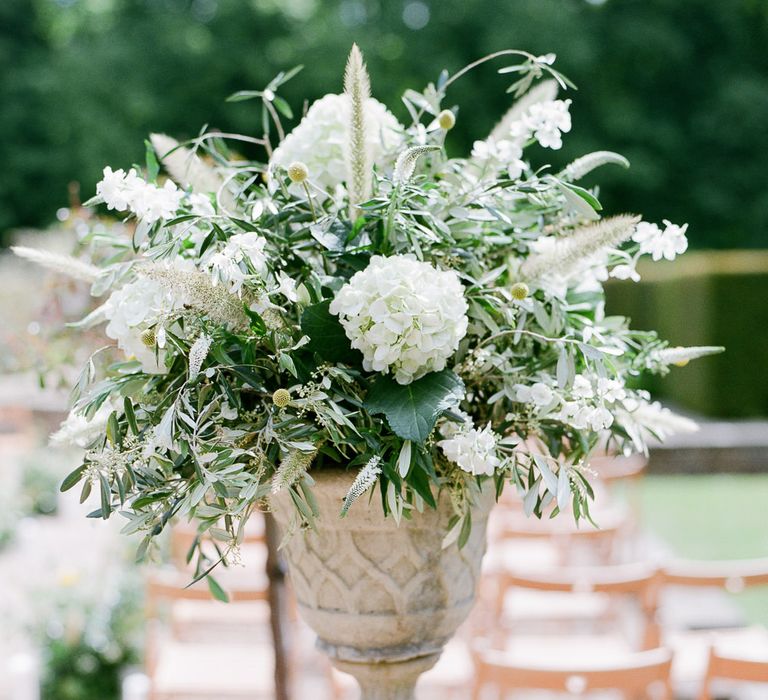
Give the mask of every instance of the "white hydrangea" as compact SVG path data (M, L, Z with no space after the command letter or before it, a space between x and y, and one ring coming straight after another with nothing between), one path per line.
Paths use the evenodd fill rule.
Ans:
M312 104L306 115L295 129L291 131L274 151L270 163L286 169L292 163L298 161L304 163L308 169L310 182L327 191L331 191L346 179L345 147L347 126L349 122L350 106L348 96L341 94L327 94ZM391 167L403 143L403 127L384 105L370 97L366 103L365 114L368 126L367 133L372 162L381 168Z
M676 256L685 252L688 246L686 235L688 224L681 226L676 225L664 219L665 227L663 231L658 225L643 221L638 224L632 239L640 244L640 252L650 254L655 262L663 258L670 261L674 260Z
M492 476L501 463L497 453L498 436L491 429L490 423L484 428L480 430L473 427L470 420L457 430L452 430L450 436L437 443L447 458L469 474Z
M338 317L353 347L361 351L364 357L363 364L366 370L393 374L399 384L408 384L429 372L443 370L467 331L467 305L460 280L455 272L439 270L409 254L388 257L374 256L367 267L353 276L339 291L330 306L330 312Z
M576 401L564 401L556 418L562 422L569 425L577 430L591 430L597 432L606 429L611 426L614 420L612 413L603 406L594 406Z
M160 220L173 218L180 207L184 194L171 180L167 180L161 188L146 182L132 169L127 173L121 169L114 171L109 167L105 167L103 173L103 179L97 184L96 191L110 210L130 211L143 221L153 224Z
M214 286L221 282L229 285L232 293L241 294L243 283L250 274L245 261L249 261L257 273L263 275L266 271L267 258L265 253L266 239L254 232L231 235L224 248L210 257L206 264L210 268Z
M184 297L157 279L142 276L112 292L103 307L104 317L109 321L104 331L108 337L117 340L118 345L128 357L135 357L142 365L145 372L152 373L164 373L167 369L156 359L155 348L146 346L141 337L143 332L160 324L162 330L164 323L183 307L185 302ZM179 259L165 263L168 267L177 267L188 270L194 269L193 262ZM158 345L162 347L162 333L158 330Z

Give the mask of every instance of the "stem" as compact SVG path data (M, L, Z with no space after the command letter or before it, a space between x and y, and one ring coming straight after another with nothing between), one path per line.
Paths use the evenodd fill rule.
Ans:
M486 62L505 55L517 55L522 56L530 60L535 60L535 56L524 51L512 49L508 49L495 52L477 60L467 65L447 80L443 87L444 93L450 85L464 75L470 71Z
M311 212L312 217L315 222L317 222L317 218L312 198L306 180L302 184L308 200Z

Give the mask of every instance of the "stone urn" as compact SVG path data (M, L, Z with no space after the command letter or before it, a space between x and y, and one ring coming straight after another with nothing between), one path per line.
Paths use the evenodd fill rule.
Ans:
M317 644L338 669L355 677L362 688L362 700L413 700L417 678L436 663L444 646L469 613L474 603L485 546L487 519L494 500L492 484L483 491L473 512L471 537L461 550L456 544L441 548L453 511L448 493L441 493L436 510L428 507L408 520L403 519L398 526L393 517L385 517L378 494L369 501L365 496L356 501L343 519L339 515L342 503L355 474L336 470L314 472L314 492L320 513L315 530L298 531L288 535L284 548L300 614L318 636ZM283 491L272 497L273 513L282 530L288 533L296 513L289 494Z

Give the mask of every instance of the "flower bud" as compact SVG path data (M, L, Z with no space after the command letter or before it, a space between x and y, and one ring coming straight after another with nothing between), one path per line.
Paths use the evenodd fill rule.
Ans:
M455 114L451 110L447 109L440 112L437 119L440 127L446 131L451 129L455 126L456 120Z
M273 403L279 408L285 408L291 400L291 396L289 391L283 388L280 388L275 391L272 396Z
M526 298L529 294L529 289L528 285L523 282L517 282L511 286L511 293L514 299L518 300L522 300Z
M293 183L303 183L308 178L309 174L308 167L302 162L296 161L289 164L287 170L289 178Z

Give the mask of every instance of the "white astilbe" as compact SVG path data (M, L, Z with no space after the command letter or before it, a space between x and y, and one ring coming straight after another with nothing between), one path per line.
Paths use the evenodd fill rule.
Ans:
M459 276L454 271L440 271L408 254L388 257L373 256L365 269L356 273L338 292L329 307L330 313L338 316L352 347L363 353L363 365L366 370L393 374L398 383L407 384L429 372L443 370L468 328L467 306Z
M558 83L554 80L547 80L537 84L513 105L492 130L489 138L495 141L498 141L508 137L513 123L519 122L528 111L532 105L544 102L550 102L556 99L558 91Z
M409 181L414 173L416 165L420 157L425 154L436 150L440 150L439 146L433 145L425 145L412 147L401 153L396 162L393 179L397 183L405 183Z
M97 196L101 198L110 210L129 211L146 223L153 224L162 219L169 219L174 217L181 204L184 194L171 180L167 180L162 187L146 182L132 169L127 173L121 169L114 171L109 167L105 167L103 173L103 178L96 186Z
M625 168L629 168L630 164L628 160L620 154L608 151L597 151L578 158L569 164L558 176L566 182L574 182L579 180L597 168L607 164L611 164L618 165Z
M276 494L282 489L291 486L303 476L309 468L316 454L316 451L308 452L304 452L296 449L291 451L282 459L278 468L272 480L272 493Z
M544 238L537 241L531 246L534 251L523 264L521 270L523 276L530 281L552 273L566 278L580 262L597 254L618 246L632 237L640 217L627 215L619 215L576 230L565 237L553 239ZM552 244L545 247L541 241ZM537 247L541 248L543 252L536 252Z
M346 126L349 121L351 108L349 98L343 94L327 94L312 104L299 125L291 131L275 150L270 161L271 167L278 166L286 170L291 163L299 161L307 166L310 182L322 190L330 192L346 180L347 172L345 156ZM404 128L382 103L370 97L365 103L365 112L367 147L372 163L382 170L391 170L395 159L404 142L403 135ZM304 196L303 185L291 184L291 192L297 196Z
M191 381L197 377L206 358L213 340L209 335L201 335L192 345L189 352L189 377Z
M650 354L648 364L655 366L657 365L666 366L674 364L683 365L692 360L720 353L725 349L721 346L693 346L689 347L670 347L655 351Z
M437 443L447 458L464 471L474 475L492 475L502 462L497 453L498 436L492 431L490 423L481 430L474 428L470 422L465 422L463 427L453 433L451 437L441 440Z
M349 203L349 217L352 222L360 215L359 205L370 198L372 191L372 162L367 133L369 128L365 112L365 105L370 96L370 82L367 70L360 51L356 44L353 44L346 67L344 78L344 93L348 97L350 105L349 121L346 126L345 156L347 168L347 187Z
M378 456L373 456L359 472L344 499L341 511L342 516L346 515L349 509L353 503L375 483L382 471L379 465L382 459Z
M234 207L234 198L225 188L224 180L214 167L203 161L192 149L182 146L173 138L163 134L151 134L150 139L153 147L162 164L175 182L185 188L190 188L194 193L203 194L216 194L217 198L228 208Z
M34 248L22 246L12 246L11 250L19 257L30 261L42 267L84 282L93 283L99 276L101 272L99 268L71 256Z

